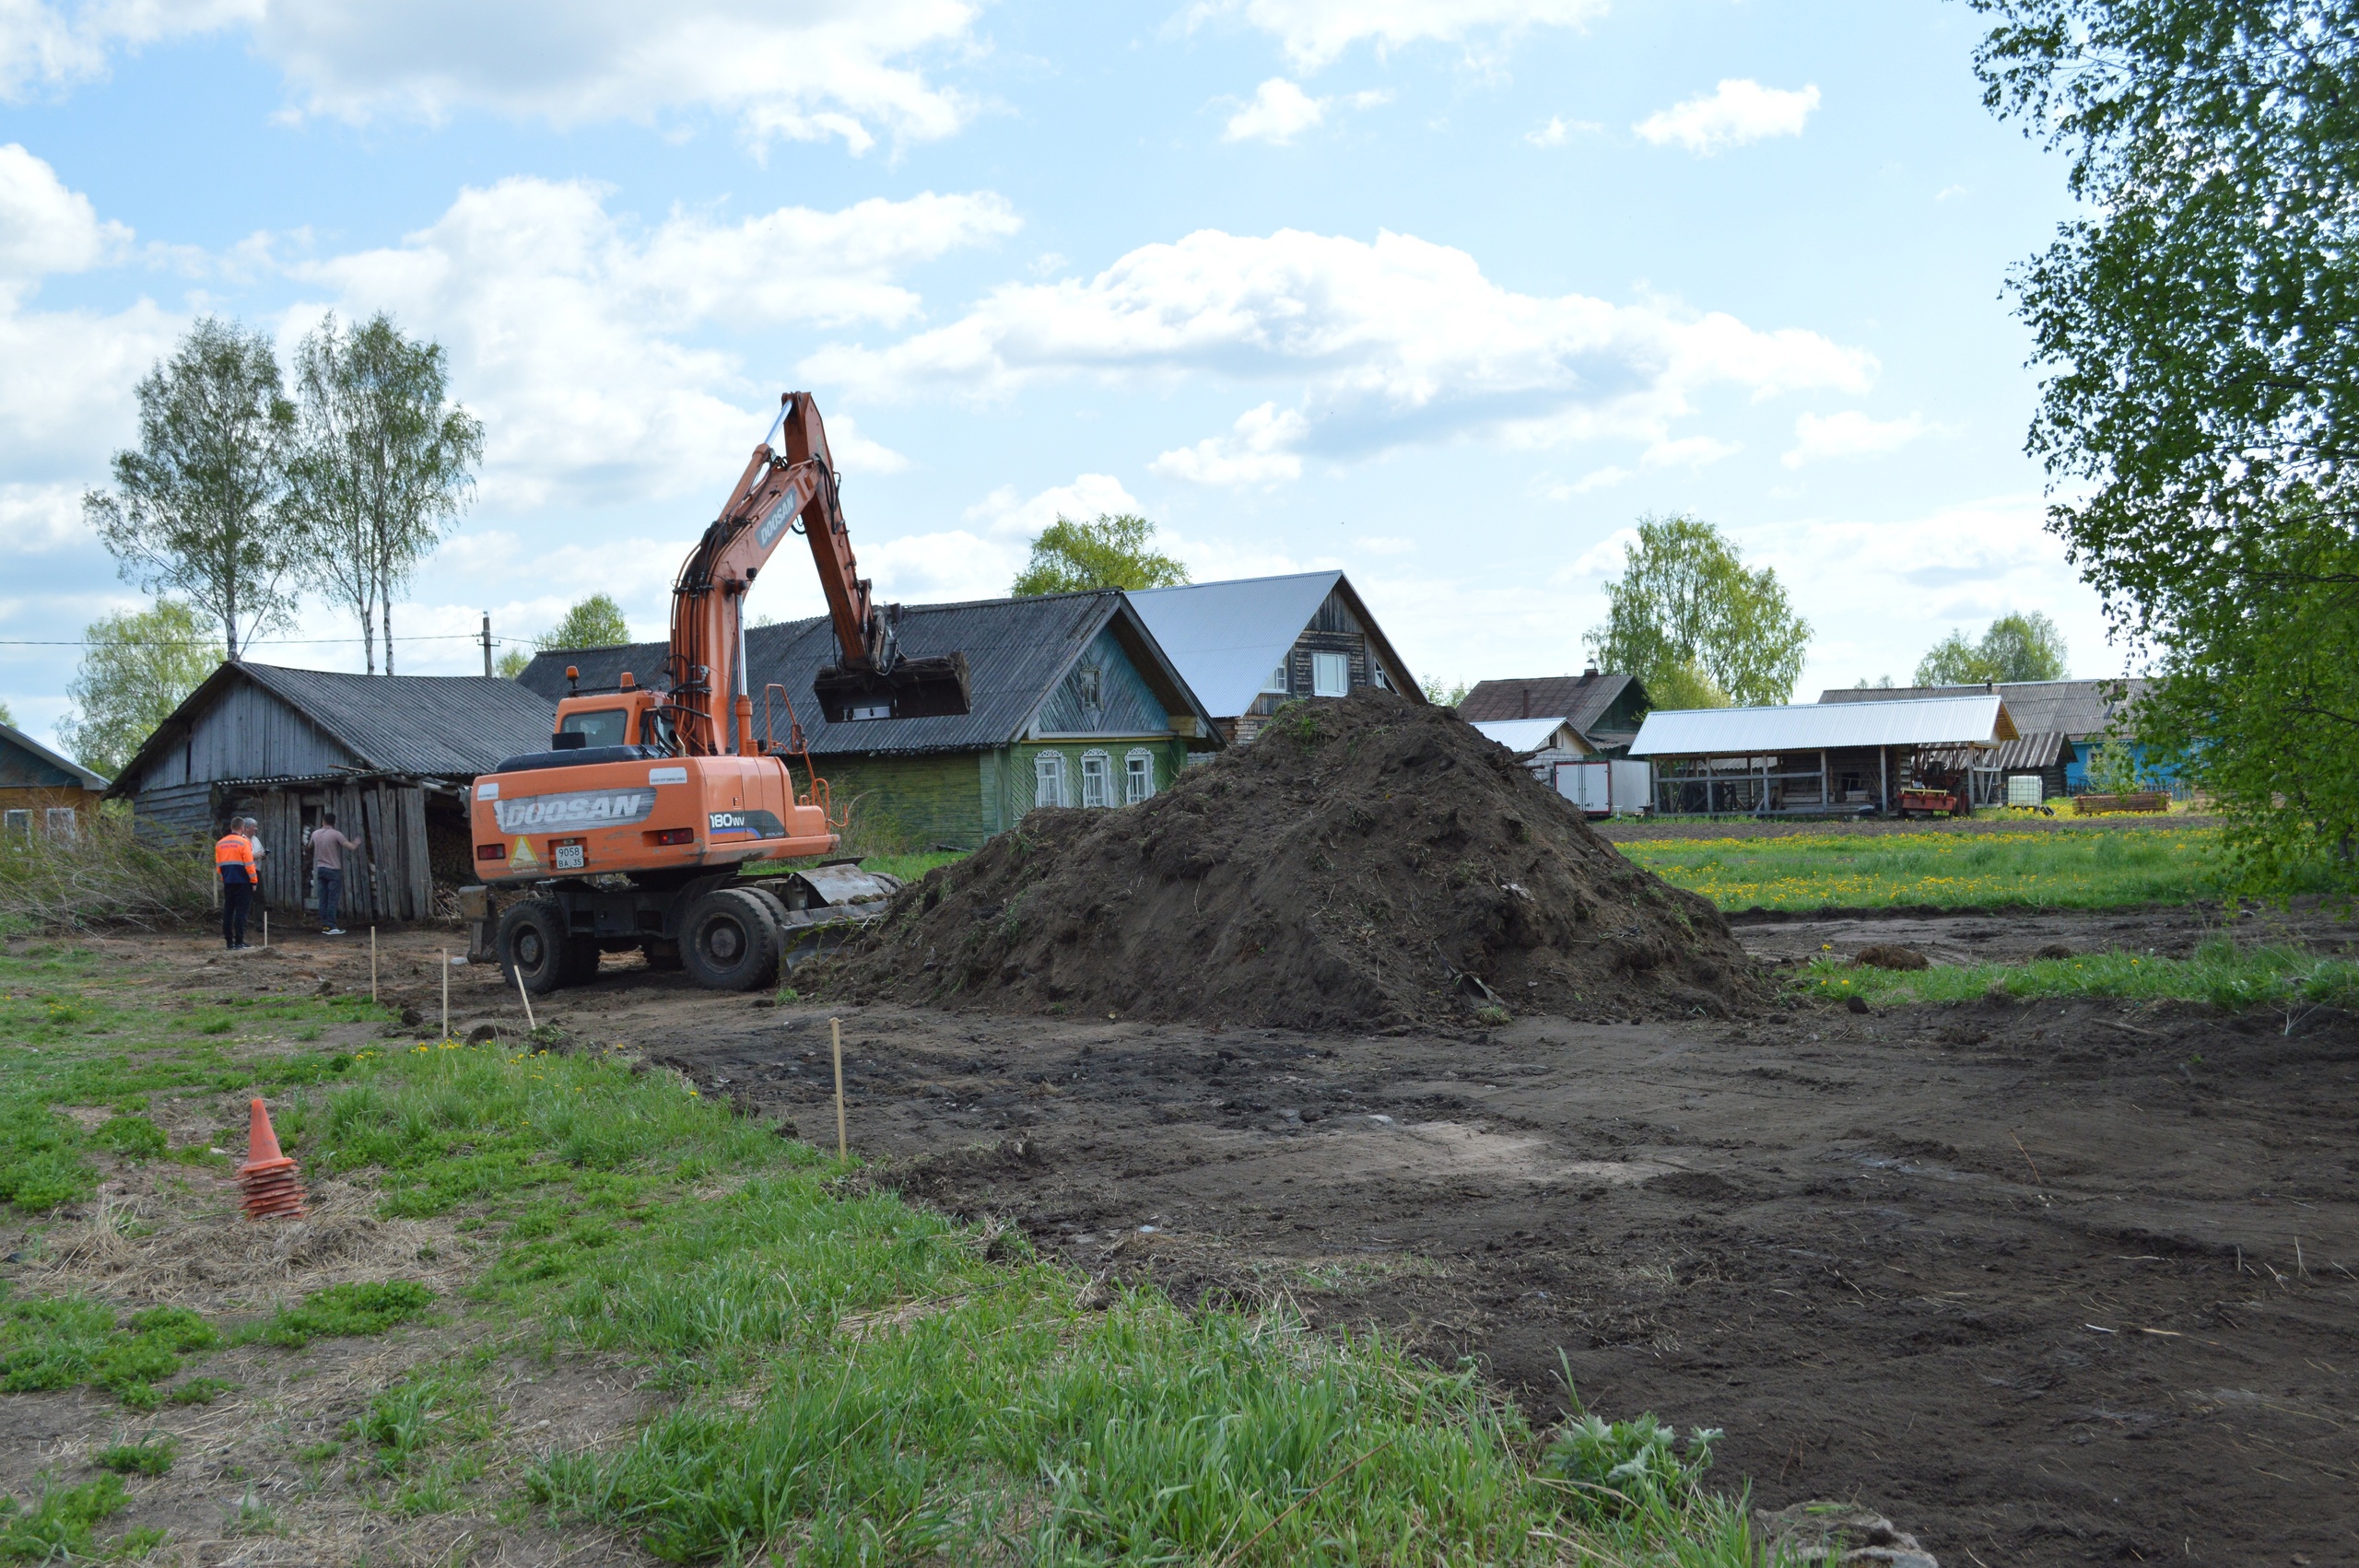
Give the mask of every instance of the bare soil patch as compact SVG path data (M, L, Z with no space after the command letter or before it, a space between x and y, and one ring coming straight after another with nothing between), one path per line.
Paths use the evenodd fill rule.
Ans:
M1127 811L1040 810L964 861L936 869L896 897L891 915L839 954L797 970L796 987L818 994L916 1001L1016 1013L1085 1012L1314 1028L1366 1027L1470 1016L1488 1007L1569 1015L1724 1013L1761 994L1726 923L1711 905L1635 865L1595 836L1580 813L1454 716L1372 688L1278 718L1256 743L1185 774L1169 790Z

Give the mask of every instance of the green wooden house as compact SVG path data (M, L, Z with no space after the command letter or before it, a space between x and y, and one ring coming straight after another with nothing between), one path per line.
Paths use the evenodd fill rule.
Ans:
M912 658L964 651L971 672L971 711L964 717L827 722L812 695L813 677L839 655L826 617L748 629L745 643L757 732L784 741L790 704L838 806L849 807L860 843L874 848L975 847L1038 805L1116 806L1139 801L1168 786L1192 753L1210 753L1225 743L1217 729L1121 591L1109 591L896 608L896 628L903 649ZM581 690L612 689L626 670L642 684L662 685L667 646L650 644L542 652L518 679L553 702L568 694L567 667L578 670Z

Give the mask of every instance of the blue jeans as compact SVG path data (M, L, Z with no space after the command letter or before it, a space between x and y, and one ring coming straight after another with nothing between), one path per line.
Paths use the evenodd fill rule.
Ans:
M241 870L233 868L222 875L222 931L226 947L234 948L243 946L252 886L245 878Z
M318 907L323 928L332 930L338 927L342 880L341 869L315 868Z

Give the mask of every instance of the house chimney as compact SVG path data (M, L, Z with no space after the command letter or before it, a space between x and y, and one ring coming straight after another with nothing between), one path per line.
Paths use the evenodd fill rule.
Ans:
M1596 678L1600 673L1597 665L1593 662L1585 667L1583 679Z
M1519 687L1520 706L1520 717L1528 719L1530 715L1530 690L1528 685Z

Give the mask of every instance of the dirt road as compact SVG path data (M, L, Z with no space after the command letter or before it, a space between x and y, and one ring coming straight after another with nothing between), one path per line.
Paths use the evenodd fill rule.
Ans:
M957 1213L1012 1219L1044 1249L1093 1271L1159 1281L1182 1296L1290 1294L1322 1323L1378 1323L1436 1358L1476 1354L1539 1415L1561 1409L1560 1363L1593 1409L1724 1427L1719 1480L1749 1479L1761 1503L1856 1495L1887 1511L1948 1563L2353 1562L2359 1549L2359 1021L2340 1015L2224 1017L2201 1009L1987 1002L1858 1015L1813 1009L1734 1023L1598 1027L1529 1017L1497 1032L1331 1037L1088 1020L1008 1020L871 1006L846 1013L852 1141L892 1184ZM597 983L543 1008L582 1036L633 1046L818 1143L833 1138L824 1015L705 993L617 957ZM515 1003L487 970L457 971L454 1021L514 1025ZM433 1018L432 938L391 943L391 985ZM351 949L335 957L290 951L273 965L342 985L353 975Z

